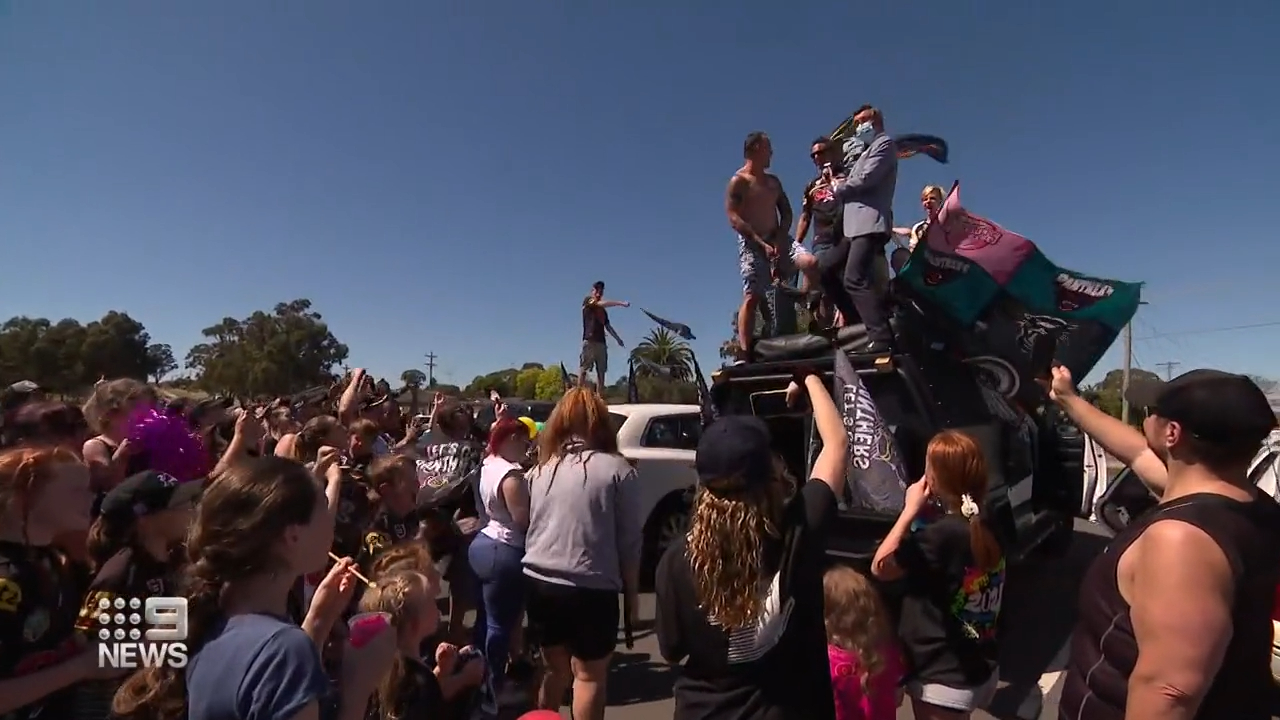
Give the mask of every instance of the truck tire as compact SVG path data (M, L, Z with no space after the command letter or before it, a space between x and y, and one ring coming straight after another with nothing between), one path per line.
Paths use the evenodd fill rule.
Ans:
M654 587L654 578L657 566L662 556L673 541L687 531L690 516L692 495L686 492L676 492L667 495L657 504L647 520L644 529L641 563L641 585L643 590L652 591Z

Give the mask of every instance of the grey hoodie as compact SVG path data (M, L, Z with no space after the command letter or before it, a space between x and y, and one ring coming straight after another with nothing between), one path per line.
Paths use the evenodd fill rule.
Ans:
M642 535L634 509L636 500L636 472L622 456L585 450L571 453L534 468L527 474L530 490L530 520L523 563L526 575L545 582L589 589L623 591L622 567L639 563Z

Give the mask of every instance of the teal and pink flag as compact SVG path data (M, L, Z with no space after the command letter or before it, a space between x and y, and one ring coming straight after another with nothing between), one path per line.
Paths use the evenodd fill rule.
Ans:
M967 355L995 356L1014 369L1021 378L1010 378L1014 388L1043 373L1051 361L1067 366L1075 377L1083 377L1093 368L1135 313L1140 302L1141 284L1100 278L1062 268L1052 263L1030 239L971 212L961 204L957 182L899 275L916 297L937 308L965 329Z

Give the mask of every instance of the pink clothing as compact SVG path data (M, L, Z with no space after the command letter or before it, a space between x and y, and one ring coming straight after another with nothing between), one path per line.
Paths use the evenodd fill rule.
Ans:
M857 655L834 645L828 645L828 652L832 686L835 700L836 720L893 720L897 717L898 697L897 691L903 675L903 666L900 651L894 643L881 650L885 665L881 671L867 678L867 693L863 693L860 662Z

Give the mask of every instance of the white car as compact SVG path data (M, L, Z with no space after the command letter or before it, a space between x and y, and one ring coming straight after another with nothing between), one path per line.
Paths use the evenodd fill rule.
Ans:
M694 459L702 428L699 405L689 404L619 404L609 406L610 418L617 431L619 449L637 470L637 482L641 489L640 500L634 509L644 529L644 542L642 558L642 583L650 585L658 561L668 545L687 529L692 493L697 483Z

